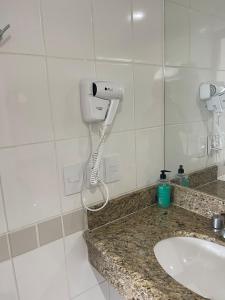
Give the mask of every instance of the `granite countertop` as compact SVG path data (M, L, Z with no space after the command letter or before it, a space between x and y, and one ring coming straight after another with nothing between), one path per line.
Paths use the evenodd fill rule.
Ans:
M134 300L166 299L171 300L180 299L191 300L204 299L204 298L192 292L177 282L164 271L156 260L153 249L156 243L161 240L169 237L178 236L187 236L198 237L223 244L212 231L211 227L210 220L204 217L176 206L171 206L168 210L161 209L156 206L152 206L141 210L133 214L93 230L84 232L84 236L88 245L89 259L91 263L120 293L125 299Z
M215 181L199 186L195 188L196 190L201 191L206 193L220 198L225 199L225 181L219 180L215 180Z

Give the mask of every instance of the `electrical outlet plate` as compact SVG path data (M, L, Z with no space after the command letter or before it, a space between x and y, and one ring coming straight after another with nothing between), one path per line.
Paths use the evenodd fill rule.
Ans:
M74 165L64 166L63 170L64 184L64 192L65 196L69 196L81 192L82 185L84 174L84 167L86 167L86 163L79 163ZM105 183L112 183L121 180L120 159L120 154L114 154L104 157L102 164L100 168L100 176ZM90 183L89 185L90 179L90 173L91 171L90 166L87 166L86 176L85 180L86 184L86 188L91 188Z

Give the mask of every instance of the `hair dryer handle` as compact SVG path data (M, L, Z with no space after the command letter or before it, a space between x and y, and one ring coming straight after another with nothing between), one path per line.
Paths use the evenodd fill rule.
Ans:
M104 122L104 126L106 126L111 125L113 121L117 111L119 105L119 101L121 100L112 100L111 99L110 104L107 114L106 118Z

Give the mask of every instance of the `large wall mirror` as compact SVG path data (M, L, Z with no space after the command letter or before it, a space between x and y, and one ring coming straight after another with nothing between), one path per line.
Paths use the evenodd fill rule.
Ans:
M185 172L189 173L198 170L203 170L210 166L217 165L219 170L212 168L208 168L209 172L214 172L214 183L204 188L206 192L222 195L222 188L225 196L225 169L224 165L225 159L225 101L225 95L219 95L219 99L215 99L217 94L213 94L213 85L209 85L210 91L210 97L214 95L213 103L208 103L208 100L201 100L199 94L199 88L202 83L218 83L225 86L225 0L165 0L165 166L175 175L180 164L184 165ZM198 183L204 185L208 182L203 182ZM195 188L202 188L198 186L192 186Z

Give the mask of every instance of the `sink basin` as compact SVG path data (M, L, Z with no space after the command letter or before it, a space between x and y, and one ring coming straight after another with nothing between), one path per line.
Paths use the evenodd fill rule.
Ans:
M162 268L173 278L182 285L203 297L214 300L225 300L225 247L205 240L188 237L173 237L161 241L156 244L154 248L154 252L157 259Z

